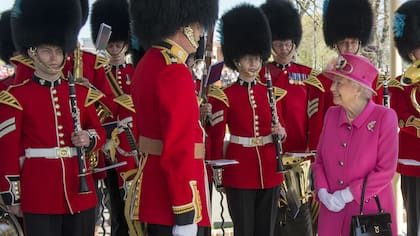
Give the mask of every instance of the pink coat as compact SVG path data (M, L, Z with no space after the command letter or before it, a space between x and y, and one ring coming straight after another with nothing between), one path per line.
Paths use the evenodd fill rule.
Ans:
M318 148L318 156L312 167L314 173L316 193L320 188L326 188L329 193L349 187L354 197L353 201L347 204L344 209L337 213L330 211L321 203L318 230L318 236L349 236L351 216L358 214L363 180L368 175L365 198L368 202L364 205L364 214L378 212L373 196L378 195L384 211L391 213L393 235L397 235L397 229L395 213L395 204L392 185L392 179L396 171L398 148L398 128L397 117L394 111L369 101L366 107L352 123L348 123L344 109L337 106L331 107L327 112Z

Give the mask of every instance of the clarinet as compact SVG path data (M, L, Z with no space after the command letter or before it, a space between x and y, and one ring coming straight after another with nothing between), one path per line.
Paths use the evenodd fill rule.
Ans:
M388 88L388 82L387 78L384 78L383 85L383 105L388 108L390 108L390 96Z
M72 74L70 72L68 78L69 87L69 91L71 110L73 121L74 131L76 132L81 130L80 117L80 112L77 106L76 94L75 87L75 80ZM85 162L84 151L82 147L76 147L77 151L78 165L79 175L80 179L79 194L83 194L91 192L90 191L89 187L88 187L86 179L87 171L86 163Z
M272 124L274 125L278 124L278 119L276 105L274 97L272 81L270 72L268 66L266 66L266 69L265 73L268 92L268 97L272 115ZM276 150L277 170L277 172L282 173L280 172L285 172L285 169L282 162L282 149L281 142L280 138L278 134L272 134L273 142L275 144Z

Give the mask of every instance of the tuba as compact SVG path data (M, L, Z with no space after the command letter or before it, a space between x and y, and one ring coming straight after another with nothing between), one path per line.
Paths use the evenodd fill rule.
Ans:
M1 204L0 205L0 235L20 236L24 235L23 231L19 222L15 216L11 214L9 214L5 206Z
M404 86L408 86L419 83L420 81L420 60L415 60L412 65L409 66L405 71L401 77L401 84Z
M418 102L417 97L418 91L420 87L420 60L416 60L405 70L401 77L401 85L406 86L408 86L417 85L417 86L411 89L410 98L411 101L413 106L419 114L420 112L420 106Z

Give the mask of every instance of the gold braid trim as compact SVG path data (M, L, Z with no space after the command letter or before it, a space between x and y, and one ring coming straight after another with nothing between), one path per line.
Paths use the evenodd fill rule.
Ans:
M325 89L323 85L319 79L316 77L320 74L317 70L313 69L312 69L310 74L309 75L308 79L304 80L304 83L312 86L318 89L323 92L325 92Z
M412 127L416 128L417 132L417 137L420 138L420 118L416 118L415 116L411 115L407 120L405 124L406 127L412 126Z
M398 80L394 78L395 79L390 79L388 82L388 87L391 87L398 88L404 91L404 88Z
M16 56L15 56L11 58L10 57L10 61L14 62L18 62L35 70L35 66L33 60L29 57L27 57L23 55L18 55Z
M282 99L287 95L287 91L278 87L273 87L274 89L274 94L276 102L280 101Z
M85 102L84 106L87 107L98 101L103 97L104 97L104 94L98 90L90 88L89 89Z
M124 211L126 221L128 225L129 231L129 236L141 236L145 235L142 225L142 223L138 221L139 217L139 209L141 198L140 200L141 191L141 187L144 167L147 161L148 156L142 154L141 162L138 170L127 193L127 198L125 202L125 206Z
M216 86L212 85L208 87L208 97L212 97L222 102L228 107L229 107L229 103L228 98L224 92L223 90Z
M122 94L121 96L115 98L113 101L130 111L134 113L135 113L135 110L132 98L130 95L126 94Z
M0 103L10 106L17 109L21 111L23 111L23 108L16 98L11 94L7 91L3 91L1 92L0 93Z
M375 90L378 91L380 90L383 85L384 81L388 80L389 81L390 81L390 77L385 75L379 74L378 73L377 81L375 86Z
M96 70L102 67L106 68L106 64L107 66L109 62L109 58L104 57L98 54L97 53L94 67L95 71Z

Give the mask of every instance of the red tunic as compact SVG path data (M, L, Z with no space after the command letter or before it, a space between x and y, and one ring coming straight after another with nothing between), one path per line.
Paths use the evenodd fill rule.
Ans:
M138 216L135 212L134 219L153 224L171 225L188 224L199 221L200 226L209 226L208 195L207 177L205 173L204 153L199 156L195 155L195 146L201 146L204 151L203 143L204 137L202 128L199 122L199 108L194 89L194 84L191 73L185 64L187 53L173 42L168 40L157 46L148 50L137 66L133 80L132 94L136 112L137 129L140 141L139 146L140 151L147 151L148 155L139 184L139 191L134 193L139 201L135 203L139 208ZM153 154L145 149L152 147L146 145L142 146L142 139L151 139L160 144L157 154Z
M260 189L271 188L275 186L279 186L283 180L283 175L276 172L276 148L272 141L263 145L253 146L245 146L234 141L228 143L225 156L223 153L224 140L227 125L231 138L234 136L247 138L260 137L271 137L272 115L269 103L267 97L267 87L260 82L254 81L249 84L243 81L236 82L223 90L215 88L210 89L208 96L209 101L212 105L212 117L210 123L207 127L207 131L210 141L211 159L232 159L236 160L240 163L224 167L223 176L223 186L246 189ZM278 115L281 121L281 112L278 101L283 97L285 91L278 93L276 104Z
M287 136L283 144L283 152L306 152L308 148L308 126L307 103L307 87L304 82L306 80L312 76L312 69L308 67L292 62L287 68L281 69L277 67L272 63L268 65L274 86L278 87L287 91L286 96L281 100L282 112L282 116L284 120ZM260 75L264 75L265 70L262 70ZM262 76L261 76L264 83L266 79Z
M333 96L331 90L332 80L326 77L322 74L319 74L315 79L311 79L306 82L311 85L308 88L308 120L308 142L309 150L312 151L317 150L317 147L323 126L323 122L325 114L329 107L334 105L333 100Z
M33 78L13 87L8 92L3 91L1 95L0 108L0 149L2 150L0 172L1 177L0 184L0 192L6 204L11 205L19 204L19 194L23 212L39 214L71 214L94 207L97 202L93 178L90 173L86 178L91 192L86 194L79 194L78 160L76 156L57 158L28 157L27 150L40 148L47 149L58 147L73 147L71 140L71 134L74 130L72 117L69 102L69 86L66 80L57 80L52 87L50 82ZM97 117L93 103L86 104L89 90L76 84L77 103L80 110L80 116L81 126L83 130L93 129L97 131L96 144L92 149L98 149L103 143L105 139L105 134ZM91 97L93 102L100 97Z
M133 102L130 94L132 79L134 72L134 68L132 64L122 64L117 66L109 65L106 68L106 75L112 90L115 97L114 101L117 105L116 113L113 121L117 122L118 131L114 130L119 143L116 148L116 161L120 163L125 161L128 164L116 168L119 186L120 188L124 187L125 181L124 175L129 171L133 173L136 171L137 167L136 159L139 158L131 153L136 150L136 122L134 121L135 113ZM130 131L125 130L123 127L129 127Z
M0 91L5 90L11 85L14 84L14 76L9 76L9 77L2 79L0 79Z
M396 112L398 117L400 130L399 133L399 160L397 170L400 174L407 176L413 176L420 177L420 154L419 150L420 144L420 92L419 85L402 86L400 82L400 77L389 82L390 101L391 99L390 105ZM415 160L417 164L413 163Z

